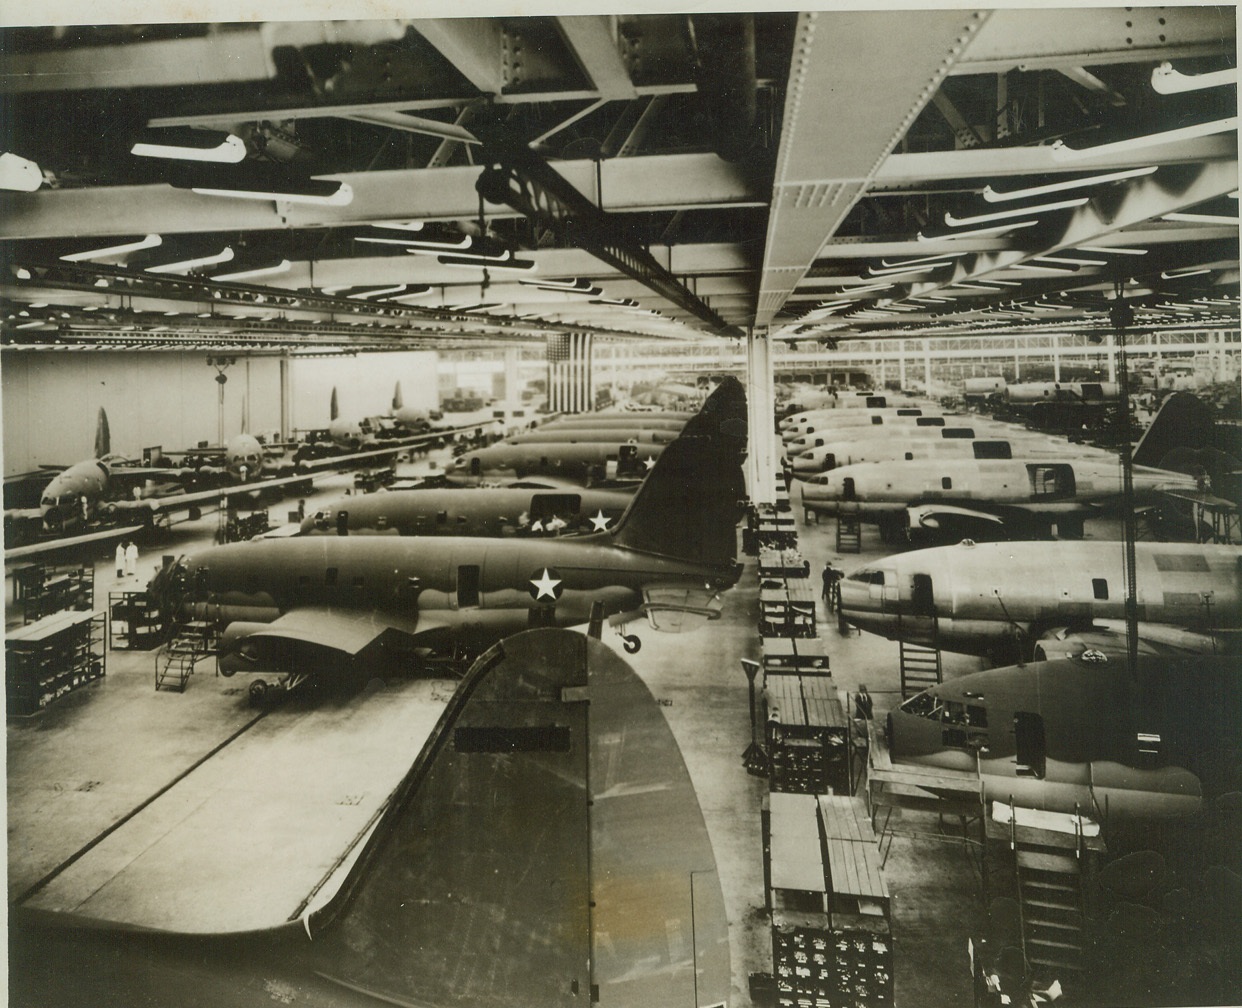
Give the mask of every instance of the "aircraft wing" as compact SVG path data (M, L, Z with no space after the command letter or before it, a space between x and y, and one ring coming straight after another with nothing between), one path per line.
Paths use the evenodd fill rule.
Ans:
M1090 627L1083 629L1054 628L1038 640L1035 647L1037 658L1052 659L1067 657L1081 657L1085 660L1108 661L1125 660L1128 651L1125 622L1117 620L1095 620ZM1190 630L1168 624L1139 622L1137 629L1139 655L1167 655L1212 654L1223 647L1220 639L1225 632L1237 635L1238 631L1218 631L1214 633Z
M341 652L352 657L387 631L394 630L413 636L417 629L421 629L417 616L407 617L367 610L353 610L331 607L308 607L289 611L273 622L247 634L247 639L266 637L310 643Z
M400 452L427 442L437 441L460 432L474 429L475 424L468 427L449 428L407 437L392 439L385 445L346 455L332 455L299 463L301 470L309 471L342 467L354 462L374 461Z
M230 497L306 482L308 477L304 475L246 483L200 491L134 500L113 501L110 506L117 511L154 514L186 508L197 504L224 500Z

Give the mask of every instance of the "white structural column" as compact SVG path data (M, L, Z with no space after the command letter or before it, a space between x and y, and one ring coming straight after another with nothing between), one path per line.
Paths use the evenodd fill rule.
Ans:
M776 501L777 477L780 467L775 435L774 406L774 386L771 359L771 346L767 330L752 331L747 341L746 388L748 411L749 443L746 471L749 498L755 503L772 504Z
M504 351L504 393L505 399L511 407L516 407L521 403L523 387L521 376L521 350L516 347L506 347Z
M776 169L755 324L768 326L813 263L819 252L863 194L919 112L928 103L988 14L971 10L852 11L803 12L798 17ZM831 96L832 115L824 115L825 96Z

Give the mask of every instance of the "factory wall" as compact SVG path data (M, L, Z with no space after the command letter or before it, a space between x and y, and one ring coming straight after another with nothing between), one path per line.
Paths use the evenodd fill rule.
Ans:
M217 370L207 365L205 353L97 352L88 354L6 350L0 360L0 399L3 421L3 471L6 476L48 465L68 465L93 455L97 415L101 406L108 415L113 453L138 458L143 447L159 445L166 449L185 449L201 442L218 443ZM401 380L405 406L433 408L437 403L435 352L418 352L290 360L290 423L295 429L327 426L331 388L337 386L343 416L388 413L396 380ZM279 430L281 417L279 359L239 357L225 372L224 433L226 438L241 431L244 400L248 402L248 429L252 434Z
M404 406L417 409L437 409L440 403L437 382L438 355L432 351L364 354L353 357L295 358L290 363L291 426L297 430L327 427L332 387L337 387L341 417L350 418L387 414L390 410L395 383L400 380Z

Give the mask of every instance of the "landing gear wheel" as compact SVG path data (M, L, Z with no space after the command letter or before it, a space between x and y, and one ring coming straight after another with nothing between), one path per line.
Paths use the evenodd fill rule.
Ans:
M639 637L635 635L622 635L622 641L624 650L630 654L635 654L641 649L642 643Z
M251 704L257 706L262 704L267 697L270 687L264 680L257 680L251 683L248 693Z

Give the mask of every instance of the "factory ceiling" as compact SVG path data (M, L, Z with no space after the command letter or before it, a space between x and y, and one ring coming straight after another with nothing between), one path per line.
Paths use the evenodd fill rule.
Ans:
M1238 328L1236 17L1231 6L504 17L4 28L0 209L5 347L414 348L528 342L564 330L640 339L740 338L750 332L830 344L855 337L1092 330L1126 321L1145 328Z

